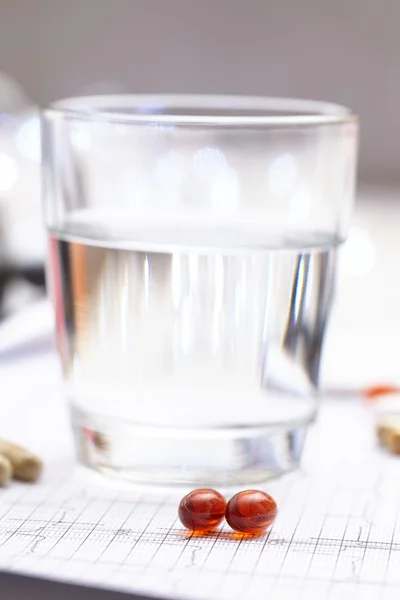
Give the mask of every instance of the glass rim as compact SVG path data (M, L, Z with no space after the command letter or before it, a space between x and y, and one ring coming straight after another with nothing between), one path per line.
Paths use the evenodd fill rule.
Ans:
M73 118L86 121L134 124L157 124L174 125L250 127L254 126L277 127L314 126L349 123L358 121L356 114L348 108L338 104L320 101L291 98L233 95L183 94L119 94L115 95L98 95L66 98L52 103L42 112L45 117Z

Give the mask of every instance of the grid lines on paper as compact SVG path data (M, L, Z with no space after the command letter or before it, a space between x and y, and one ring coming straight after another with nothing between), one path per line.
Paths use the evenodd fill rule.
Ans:
M364 477L360 488L355 479L350 486L338 473L333 481L299 477L286 482L276 482L269 487L281 508L279 517L271 531L264 537L250 539L232 535L227 525L217 532L197 537L183 530L176 518L177 502L175 497L104 490L101 486L88 489L83 485L43 484L28 488L17 485L0 493L0 568L133 591L141 590L178 597L199 598L258 598L261 590L274 592L274 597L290 598L294 590L308 598L314 592L321 598L334 599L348 589L351 593L374 591L385 599L400 591L400 529L397 523L400 498L391 474L374 471L366 484ZM376 493L378 482L383 494Z

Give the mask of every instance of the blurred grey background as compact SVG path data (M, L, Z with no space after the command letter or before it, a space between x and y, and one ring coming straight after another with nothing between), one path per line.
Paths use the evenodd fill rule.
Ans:
M400 184L400 0L336 0L332 3L315 0L0 0L0 70L15 78L34 102L42 105L58 97L95 92L206 92L275 95L324 99L347 104L360 114L362 124L360 175L364 183Z

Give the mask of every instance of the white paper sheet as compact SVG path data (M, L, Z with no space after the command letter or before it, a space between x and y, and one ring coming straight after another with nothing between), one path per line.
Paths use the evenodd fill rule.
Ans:
M0 373L0 436L10 437L31 447L45 458L46 467L43 479L34 486L15 483L0 491L0 569L127 591L140 591L163 597L198 599L318 599L398 600L400 591L400 459L389 457L376 448L371 419L366 407L356 400L329 401L323 405L318 423L309 434L302 471L264 486L277 500L280 511L272 530L263 538L245 539L232 533L228 527L204 537L194 537L184 530L177 518L177 507L182 492L164 493L107 480L75 466L66 410L59 392L58 364L50 346L41 345L41 353L8 360L1 354ZM42 323L41 334L49 324ZM13 337L13 347L19 344Z

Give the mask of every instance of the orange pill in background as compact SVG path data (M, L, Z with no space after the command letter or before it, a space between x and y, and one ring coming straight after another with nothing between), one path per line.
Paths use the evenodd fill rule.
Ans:
M182 498L178 511L178 515L181 522L186 528L192 531L204 532L212 530L220 524L224 518L226 506L226 500L220 493L215 490L207 488L200 488L194 490Z
M272 525L277 515L277 504L273 497L266 493L258 490L247 490L238 493L230 499L226 507L225 516L228 523L232 529L240 533L259 535Z
M396 386L389 384L378 384L380 385L370 386L364 389L363 394L367 401L373 401L382 396L387 395L393 394L400 393L400 388Z

